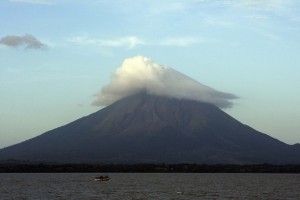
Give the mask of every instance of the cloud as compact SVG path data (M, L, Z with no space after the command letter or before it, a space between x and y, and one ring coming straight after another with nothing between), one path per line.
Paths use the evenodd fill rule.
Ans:
M128 49L132 49L140 45L147 46L168 46L185 47L202 43L204 42L204 40L198 37L185 36L181 37L171 37L159 40L149 40L142 39L136 36L132 36L120 37L112 39L102 39L92 38L85 36L78 36L76 37L72 37L67 39L68 42L78 45L83 46L89 46L110 47L127 47Z
M91 45L95 46L114 47L120 47L124 46L129 48L127 49L131 49L137 46L138 45L140 45L144 44L143 40L139 39L138 37L134 36L121 37L113 39L99 39L91 38L83 36L84 37L79 36L78 37L74 37L67 40L70 42L79 45Z
M27 49L43 49L47 46L33 36L29 34L27 34L23 36L9 35L5 36L0 39L0 45L5 45L11 47L17 47L24 46L26 50Z
M221 108L231 107L232 103L230 100L237 98L235 95L218 91L204 85L181 73L171 68L160 65L148 58L141 56L137 56L125 60L120 68L118 68L111 78L111 82L107 85L105 85L97 95L97 99L93 103L93 105L104 106L109 105L122 98L132 95L141 91L146 91L147 93L161 96L165 96L174 98L183 99L195 100L203 102L211 103Z
M233 21L226 19L214 16L206 16L203 21L204 21L204 23L209 25L212 26L226 28L230 29L235 27L236 25Z
M249 15L245 17L247 18L257 20L266 20L269 18L267 16L259 15Z
M292 5L293 4L298 2L298 0L228 0L230 1L225 1L226 4L232 6L237 7L241 7L251 9L266 11L272 11L282 9Z
M101 0L96 2L100 3L102 5L106 6L110 6L113 8L111 9L116 9L121 12L128 14L139 14L137 15L143 14L139 17L160 17L163 15L169 15L173 13L177 14L181 12L185 12L191 5L194 1L195 0L184 0L186 1L178 0L163 0L165 1L157 0L145 0L141 1L131 0L115 0L113 1ZM161 17L160 20L164 20Z
M175 46L184 47L196 44L198 44L202 42L203 41L198 38L188 37L181 37L177 38L168 38L164 40L163 39L160 43L160 45L167 46Z
M49 5L53 3L51 0L9 0L12 2L24 3L35 4L47 4Z

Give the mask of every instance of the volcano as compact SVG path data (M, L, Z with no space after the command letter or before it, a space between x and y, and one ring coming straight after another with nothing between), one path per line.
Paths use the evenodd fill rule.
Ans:
M84 117L66 125L47 132L41 135L18 144L0 150L0 161L12 159L16 160L31 161L73 163L189 163L202 163L215 164L219 163L242 164L264 163L279 164L300 163L300 144L289 145L255 130L250 127L239 122L214 105L192 100L178 99L147 94L146 92L142 92L123 98L91 115Z

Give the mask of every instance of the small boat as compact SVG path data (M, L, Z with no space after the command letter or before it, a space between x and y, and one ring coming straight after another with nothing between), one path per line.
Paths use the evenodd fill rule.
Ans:
M97 176L97 178L96 176L94 180L97 181L109 181L110 179L110 177L108 176Z

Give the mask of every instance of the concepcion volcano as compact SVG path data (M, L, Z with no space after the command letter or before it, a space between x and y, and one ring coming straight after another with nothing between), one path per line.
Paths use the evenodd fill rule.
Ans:
M125 83L120 69L113 77L112 83L103 88L94 104L108 105L97 112L18 144L0 150L0 160L13 160L73 163L204 163L210 164L215 163L245 164L260 163L283 164L300 163L300 145L289 145L255 130L248 126L241 123L221 110L222 107L228 107L232 105L230 100L236 98L234 95L217 91L194 81L179 72L153 65L150 61L142 57L137 57L138 61L149 62L145 70L152 71L146 81L141 80L130 83ZM183 84L190 86L196 93L189 94L190 91L178 91L170 85L175 82L181 86L176 86L178 90ZM118 81L123 84L122 88L118 87ZM127 69L126 73L137 73ZM130 85L135 83L134 88Z

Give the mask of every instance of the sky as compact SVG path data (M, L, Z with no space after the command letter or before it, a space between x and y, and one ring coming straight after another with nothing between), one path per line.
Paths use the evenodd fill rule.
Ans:
M122 64L125 59L141 55L149 58L163 66L169 67L203 84L219 91L237 96L232 102L231 108L221 108L227 113L243 123L271 136L289 144L300 143L300 81L299 77L300 71L300 1L296 0L167 0L163 1L153 0L81 0L0 0L0 143L0 148L23 141L97 111L103 107L93 104L102 87L109 84L114 73Z

